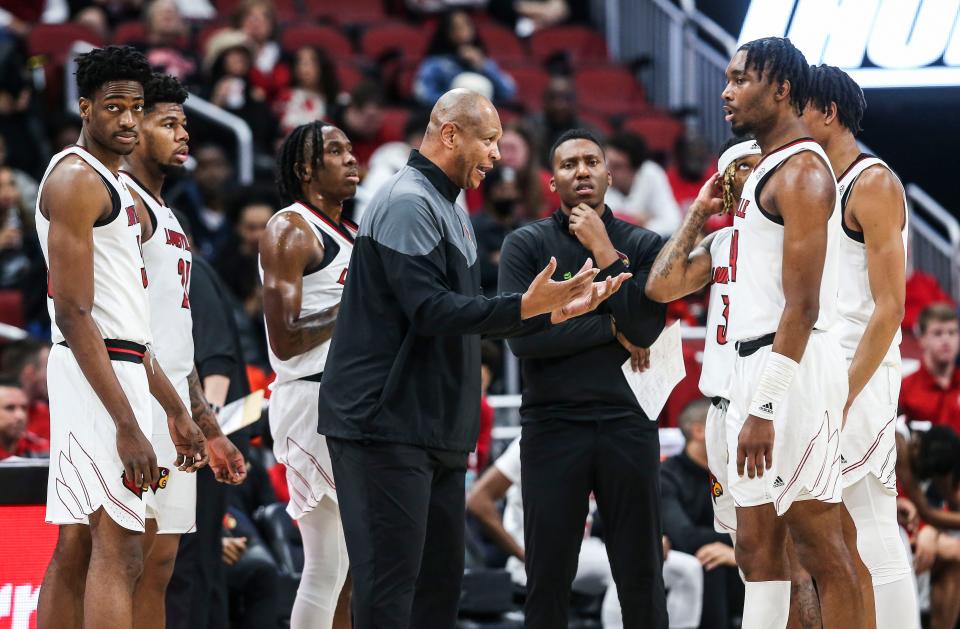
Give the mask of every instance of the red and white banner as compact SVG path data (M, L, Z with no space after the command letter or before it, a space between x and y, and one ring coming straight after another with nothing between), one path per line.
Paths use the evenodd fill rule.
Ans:
M39 591L42 580L57 539L57 527L44 522L45 507L41 505L24 506L0 506L0 629L36 629L36 610Z

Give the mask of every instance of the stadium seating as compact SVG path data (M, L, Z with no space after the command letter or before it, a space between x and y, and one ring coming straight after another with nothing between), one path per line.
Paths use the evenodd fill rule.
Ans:
M361 52L370 60L376 60L386 53L396 51L407 60L419 60L424 54L428 41L422 29L400 22L390 22L370 26L366 29L361 38L360 43Z
M338 29L333 27L305 24L291 26L283 30L280 41L283 51L291 53L304 46L311 46L323 49L329 57L335 60L352 58L354 54L353 46L348 38Z
M573 62L594 61L607 62L608 56L606 42L601 34L591 28L583 26L561 26L542 30L534 33L530 41L530 49L533 57L542 62L557 54L567 55Z

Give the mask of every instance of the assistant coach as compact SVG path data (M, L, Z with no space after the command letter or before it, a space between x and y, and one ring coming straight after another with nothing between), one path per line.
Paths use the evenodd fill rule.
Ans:
M521 411L521 470L527 588L525 628L554 629L567 626L570 589L576 570L590 493L595 493L626 629L666 629L667 620L663 580L659 488L659 444L657 423L644 415L620 368L627 359L642 370L648 357L644 350L658 337L664 326L665 307L646 298L644 288L649 271L662 245L659 235L615 218L603 201L610 180L601 143L586 130L571 130L560 136L551 151L552 187L561 198L561 207L551 216L517 230L507 237L501 250L499 291L507 294L527 285L551 254L556 257L558 274L574 272L589 259L601 270L599 278L631 271L634 277L594 313L507 343L521 361L524 384Z
M318 430L327 437L353 579L353 610L356 629L452 629L456 622L464 558L464 482L467 453L474 449L479 429L480 389L480 334L508 336L546 329L550 324L592 310L630 275L626 273L594 284L595 269L587 264L568 281L549 280L556 266L552 263L515 294L491 299L481 297L476 242L467 213L455 203L462 187L476 188L499 157L497 144L502 132L497 112L486 98L466 90L454 90L439 98L419 152L413 151L407 165L377 191L364 216L350 262L337 323L321 383Z

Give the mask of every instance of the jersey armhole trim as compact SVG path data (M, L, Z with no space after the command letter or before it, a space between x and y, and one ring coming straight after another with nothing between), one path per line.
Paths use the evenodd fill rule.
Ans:
M770 221L784 227L784 221L782 217L768 212L762 206L760 200L763 188L768 181L770 176L777 171L784 162L782 162L763 175L754 189L754 197L757 209L761 215Z
M311 224L317 233L324 251L323 257L318 266L308 271L305 269L304 277L314 274L328 267L338 255L340 251L340 246L332 237L315 224Z
M112 209L108 216L99 218L94 222L93 227L101 227L111 224L119 216L121 209L121 202L119 193L102 174L94 169L94 170L103 183L111 197Z
M861 244L865 244L865 238L863 232L855 230L846 225L845 219L846 213L846 204L854 185L859 178L859 174L849 182L840 200L841 214L841 226L844 234L852 240ZM860 161L861 157L856 160Z

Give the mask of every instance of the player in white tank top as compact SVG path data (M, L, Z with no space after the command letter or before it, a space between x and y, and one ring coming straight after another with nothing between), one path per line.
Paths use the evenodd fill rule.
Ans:
M147 345L151 342L146 276L140 251L138 215L126 186L116 177L121 156L134 150L142 117L143 83L150 78L150 67L143 55L129 48L107 47L79 56L76 75L83 123L78 144L55 156L41 181L36 214L37 232L48 269L54 342L47 367L51 413L51 463L48 481L47 520L62 526L38 605L38 622L42 627L56 623L126 629L132 627L133 594L130 583L139 577L143 540L138 536L157 507L153 497L166 481L147 437L152 433L151 392L160 400L179 435L176 459L160 462L165 472L172 466L195 469L205 463L204 441Z
M318 121L296 128L284 143L278 167L281 195L295 201L270 219L259 251L270 362L277 376L272 388L269 416L275 456L285 466L290 498L286 511L299 522L304 546L304 568L291 616L291 629L332 628L336 614L338 628L347 614L341 596L349 566L331 462L325 438L317 432L320 386L357 228L341 216L343 202L356 194L359 169L350 142L341 130Z
M812 134L824 148L837 174L841 207L839 320L838 333L848 367L849 389L841 445L844 503L849 514L844 523L848 546L857 547L867 570L860 578L872 580L874 597L863 604L874 607L878 629L916 626L918 615L915 581L897 523L896 484L897 455L895 431L900 380L900 329L905 297L907 205L901 182L885 163L878 158L861 153L856 140L866 103L860 87L843 71L829 65L813 68L814 80L810 103L803 116Z
M206 437L211 469L219 480L236 484L242 481L245 472L242 454L223 434L204 396L194 365L193 324L189 296L192 255L189 242L178 219L159 197L167 173L181 169L186 159L188 137L183 105L188 93L172 76L155 74L145 89L145 112L137 148L125 160L119 176L133 193L141 221L143 259L150 282L149 291L153 345L158 360L168 375L184 405L192 409L195 421ZM173 468L164 489L156 492L157 510L157 536L144 565L144 571L137 585L137 625L163 627L165 623L165 594L177 553L181 534L196 531L196 475ZM175 456L175 450L167 426L163 407L153 403L154 432L151 439L159 460Z
M746 580L743 628L785 627L790 608L790 568L785 551L789 532L807 569L818 584L824 626L863 626L865 618L858 574L841 530L839 432L847 389L841 348L830 330L838 320L836 305L839 276L840 213L835 178L823 150L810 139L800 116L805 106L812 73L802 53L786 38L770 37L746 43L736 52L726 70L727 83L722 93L726 117L735 133L753 132L765 154L746 184L733 223L738 233L738 271L730 299L731 339L738 341L726 423L729 456L728 487L737 504L737 560Z

